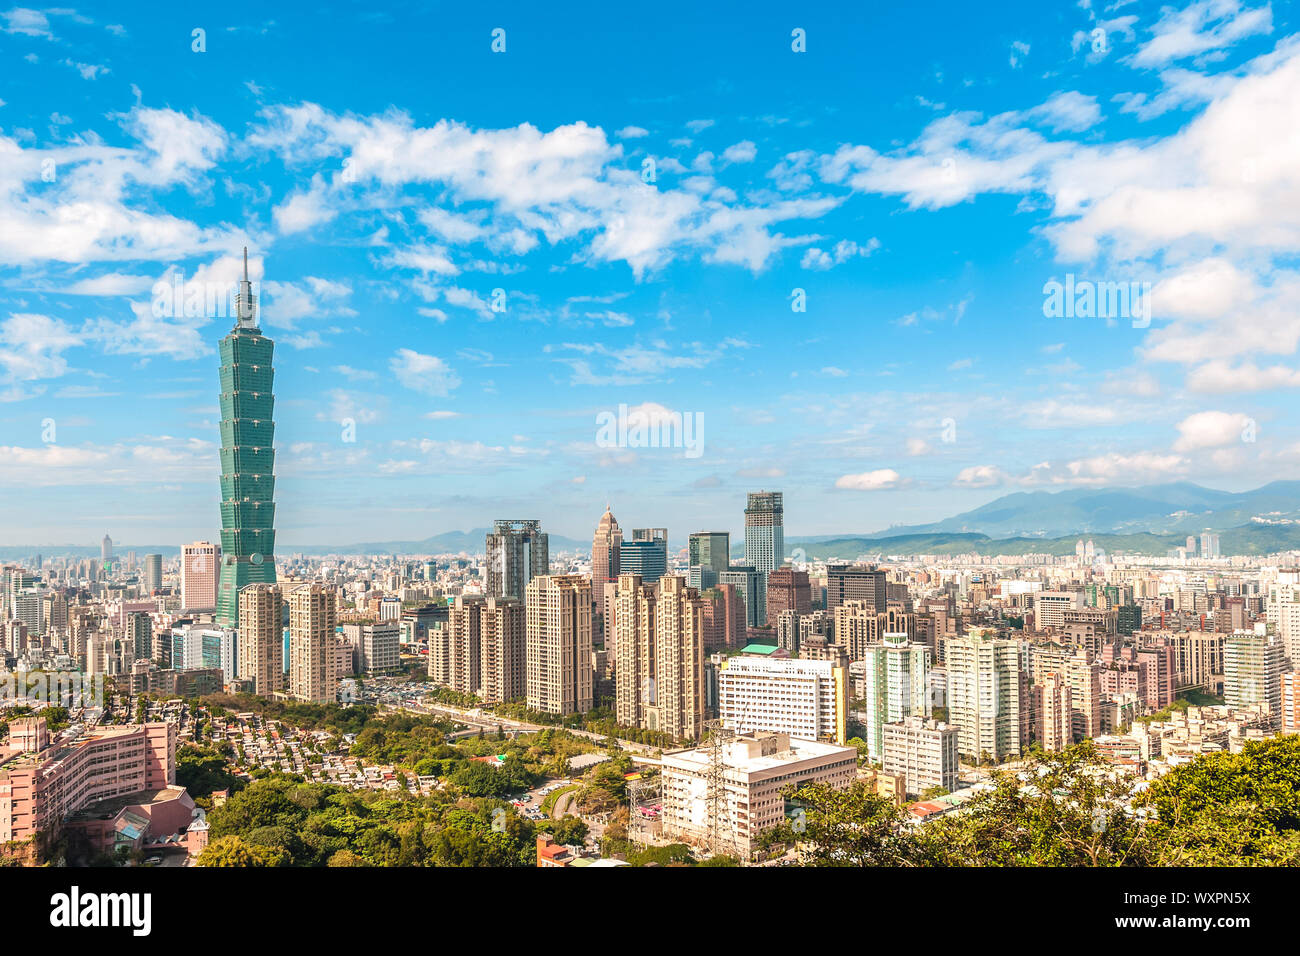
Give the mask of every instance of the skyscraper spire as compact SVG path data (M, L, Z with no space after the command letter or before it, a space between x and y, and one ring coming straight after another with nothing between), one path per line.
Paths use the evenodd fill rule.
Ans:
M255 328L257 324L256 319L256 297L253 293L248 270L248 250L246 245L243 250L244 264L244 271L243 278L239 283L239 289L236 299L236 327Z

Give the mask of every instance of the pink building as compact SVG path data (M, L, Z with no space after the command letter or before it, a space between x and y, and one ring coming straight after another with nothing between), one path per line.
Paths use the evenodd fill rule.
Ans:
M68 818L96 802L132 795L164 790L175 783L176 724L164 723L100 727L74 736L65 734L37 751L15 747L0 749L0 843L54 838ZM24 742L41 741L44 721L37 717L40 727L24 734Z
M185 610L200 611L215 610L217 603L217 593L221 552L220 545L204 541L183 545L181 556L181 608Z

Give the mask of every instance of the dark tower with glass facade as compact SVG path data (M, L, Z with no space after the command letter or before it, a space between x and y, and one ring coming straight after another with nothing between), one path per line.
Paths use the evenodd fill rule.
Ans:
M264 336L257 324L257 305L248 276L247 253L244 249L244 273L235 302L236 325L220 343L220 393L222 553L218 593L217 623L232 627L238 626L238 593L245 585L276 582L274 557L273 342Z

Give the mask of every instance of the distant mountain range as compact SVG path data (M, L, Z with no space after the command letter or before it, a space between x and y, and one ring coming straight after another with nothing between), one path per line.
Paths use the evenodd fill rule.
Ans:
M1074 534L1123 533L1189 534L1249 525L1256 516L1300 519L1300 481L1277 481L1251 491L1236 493L1204 488L1188 481L1127 489L1074 489L1057 492L1022 492L1005 495L975 509L931 524L893 527L876 533L882 535L952 532L974 532L996 537L1050 537Z
M1277 481L1251 491L1237 493L1209 489L1187 482L1123 489L1074 489L1057 492L1022 492L1005 495L968 512L926 525L896 526L871 535L828 535L787 538L787 551L800 547L812 558L850 558L865 554L949 554L973 552L1011 555L1028 553L1071 554L1079 538L1091 539L1097 548L1160 555L1207 529L1218 533L1223 554L1259 555L1300 548L1300 481Z
M975 551L987 554L1072 553L1079 537L1091 538L1098 548L1161 555L1205 530L1219 532L1223 554L1259 555L1300 548L1300 481L1277 481L1248 492L1225 492L1184 482L1125 489L1073 489L1056 492L1021 492L1005 495L975 509L929 524L893 527L875 533L786 537L787 553L801 547L810 558L853 558L863 554L951 554ZM282 554L482 554L488 527L446 532L417 540L283 547ZM99 546L25 546L0 546L0 560L21 560L39 551L47 555L98 556ZM549 548L556 553L590 550L590 542L550 533ZM121 545L116 552L178 554L177 545ZM732 534L733 559L743 555L743 536Z

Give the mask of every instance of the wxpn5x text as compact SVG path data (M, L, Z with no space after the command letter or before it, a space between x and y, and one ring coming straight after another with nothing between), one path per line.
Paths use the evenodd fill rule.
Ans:
M1182 892L1147 894L1124 893L1124 903L1146 905L1156 907L1167 904L1183 904L1187 903L1206 904L1249 904L1251 895L1247 892L1231 892L1217 891L1188 893Z

